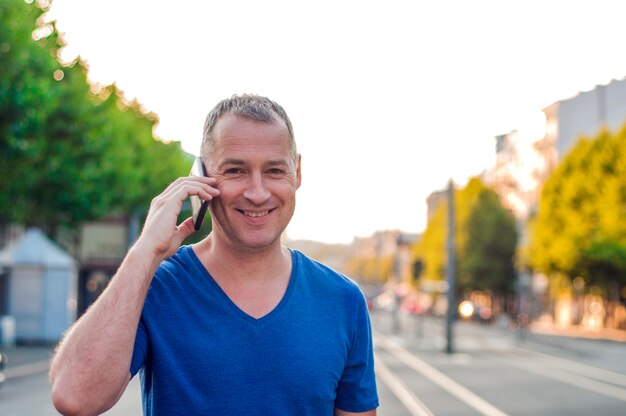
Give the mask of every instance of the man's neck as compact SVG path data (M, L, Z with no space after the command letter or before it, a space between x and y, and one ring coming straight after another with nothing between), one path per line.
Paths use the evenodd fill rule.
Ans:
M230 299L243 311L254 318L261 318L269 313L277 306L287 290L292 268L290 251L280 245L279 240L273 247L267 247L264 251L236 250L228 245L220 244L219 238L211 235L193 248L196 254L216 282Z
M247 281L255 281L260 284L263 280L271 279L289 272L291 268L291 256L289 250L281 245L279 241L269 246L259 250L245 249L239 249L222 240L214 234L210 235L194 247L194 250L202 262L214 278L218 277L237 280L241 278Z

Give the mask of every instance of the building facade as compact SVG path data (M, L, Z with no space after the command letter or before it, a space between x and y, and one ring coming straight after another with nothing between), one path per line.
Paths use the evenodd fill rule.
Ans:
M546 120L546 125L544 137L534 142L521 139L517 131L495 137L496 164L484 174L486 182L494 188L499 195L503 204L512 210L520 222L525 223L533 214L536 209L542 185L563 158L574 146L581 137L593 137L604 128L614 131L621 129L626 121L626 80L612 80L608 85L600 85L590 91L580 93L573 97L555 102L543 110Z

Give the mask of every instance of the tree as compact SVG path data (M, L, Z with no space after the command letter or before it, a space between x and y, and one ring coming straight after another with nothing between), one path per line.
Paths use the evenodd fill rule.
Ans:
M514 269L514 258L517 236L514 218L500 203L497 195L477 178L472 178L463 189L455 191L456 208L455 213L456 231L455 229L456 261L458 265L457 288L459 292L470 290L487 290L497 293L507 294L513 290L515 276ZM446 254L445 247L447 220L447 201L443 200L436 209L420 241L413 246L413 261L422 263L420 279L431 280L443 280L445 275Z
M626 211L626 127L614 134L604 129L594 139L582 137L557 167L543 187L538 213L531 224L528 254L530 267L550 275L562 274L572 280L580 275L588 282L603 287L606 293L608 282L615 282L626 285L626 223L623 216Z
M0 3L0 225L11 223L42 226L52 234L59 225L76 229L84 222L112 214L125 214L146 209L150 200L174 178L188 173L193 157L182 150L178 142L164 143L153 134L158 119L155 114L145 111L137 101L128 102L115 85L105 86L90 85L87 78L88 67L79 59L62 65L56 57L65 43L57 32L54 22L48 23L41 19L46 10L19 0L8 0Z
M54 73L60 66L52 55L56 53L57 39L52 25L39 26L37 22L44 12L34 5L17 0L0 1L0 223L23 222L32 212L32 190L38 176L32 163L45 145L45 131L51 104L48 98L54 83Z
M480 192L466 224L467 230L467 239L462 251L461 257L463 261L459 263L459 284L462 288L475 290L490 291L501 296L513 294L516 274L514 264L517 242L516 222L513 214L502 206L497 195L493 190L486 188Z
M96 186L100 177L97 160L102 156L98 143L101 139L94 130L94 124L97 119L94 103L89 99L89 88L86 76L86 68L78 61L71 65L58 70L58 78L48 92L48 107L45 129L37 152L32 155L29 164L35 179L30 187L30 198L21 222L27 225L38 225L52 231L59 226L71 226L103 215L102 209L107 207L97 203L97 195L111 190Z
M442 201L435 210L420 240L413 245L412 250L413 263L421 263L420 275L418 280L445 280L445 253L446 223L447 201Z

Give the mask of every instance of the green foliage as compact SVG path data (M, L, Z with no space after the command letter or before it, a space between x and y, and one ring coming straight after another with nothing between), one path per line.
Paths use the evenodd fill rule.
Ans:
M50 55L54 50L51 46L55 39L51 36L50 43L46 38L33 42L33 31L36 27L36 22L42 14L42 10L18 0L0 1L0 222L23 220L29 210L31 196L29 194L36 180L33 170L32 161L42 151L49 104L47 97L54 84L53 72L60 67Z
M613 135L605 129L593 139L583 137L562 161L545 184L542 192L538 214L531 224L531 237L528 249L530 266L547 274L562 273L571 279L582 275L586 281L605 285L608 281L619 281L626 283L626 201L626 127Z
M458 283L461 288L488 291L501 294L513 293L515 278L514 258L517 244L516 222L513 214L502 206L497 195L493 190L485 188L480 192L467 220L466 227L467 240L462 248L462 260L459 264Z
M618 282L622 284L626 284L626 243L617 241L592 241L588 246L582 249L579 262L577 267L581 274L589 284L607 288L611 282Z
M472 178L464 189L455 191L455 231L456 261L458 266L457 287L459 292L467 290L490 290L496 293L512 293L515 276L514 263L517 235L513 215L501 205L496 194L477 178ZM422 263L420 279L431 280L441 280L445 279L447 220L447 200L443 200L437 207L421 239L413 248L413 259Z
M136 102L127 102L115 85L104 87L91 86L87 79L87 67L79 60L63 66L56 57L64 42L56 32L55 24L41 21L44 10L20 0L0 1L0 224L15 223L41 226L51 231L61 225L75 228L84 222L112 214L122 214L146 209L152 197L161 192L173 178L187 174L193 160L192 156L185 153L177 142L168 144L156 139L153 132L158 119L154 114L148 113ZM99 89L97 95L91 89Z

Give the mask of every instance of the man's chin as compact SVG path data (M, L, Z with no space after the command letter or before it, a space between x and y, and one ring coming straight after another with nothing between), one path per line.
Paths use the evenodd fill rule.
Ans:
M236 239L234 246L239 249L250 253L261 252L265 251L280 245L281 237L281 233L276 236L241 236L241 238Z

